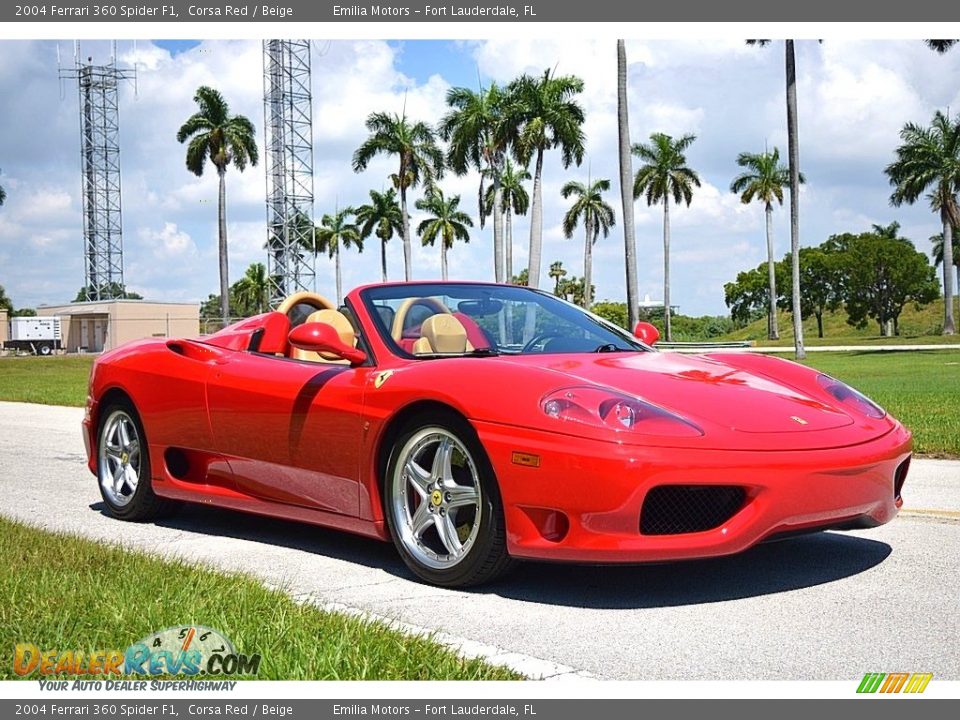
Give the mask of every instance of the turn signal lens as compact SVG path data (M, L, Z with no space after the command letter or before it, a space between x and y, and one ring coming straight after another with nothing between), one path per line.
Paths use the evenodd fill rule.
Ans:
M555 391L545 396L541 402L541 408L546 415L561 421L577 422L618 431L630 431L646 435L681 437L695 437L703 435L703 431L690 421L660 407L634 397L604 388L584 386L567 388Z
M886 416L886 411L863 394L842 382L825 374L818 374L817 379L818 383L836 400L843 405L856 411L860 414L873 419L880 419Z

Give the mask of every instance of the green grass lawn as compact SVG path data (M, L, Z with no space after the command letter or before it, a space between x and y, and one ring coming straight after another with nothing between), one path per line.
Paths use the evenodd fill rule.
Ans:
M258 679L409 680L510 680L522 678L512 671L475 660L466 660L427 638L408 636L384 625L297 604L284 593L267 589L255 579L197 568L184 563L167 561L66 535L45 532L0 517L0 638L0 679L14 679L12 654L15 642L33 642L42 650L122 651L132 643L156 631L182 624L199 624L223 631L241 653L262 655Z
M885 352L810 353L804 362L852 385L866 394L903 422L914 434L915 452L928 455L958 457L960 451L960 350L932 350L931 351Z
M4 400L55 405L83 406L86 399L87 384L94 356L14 357L0 358L0 399Z

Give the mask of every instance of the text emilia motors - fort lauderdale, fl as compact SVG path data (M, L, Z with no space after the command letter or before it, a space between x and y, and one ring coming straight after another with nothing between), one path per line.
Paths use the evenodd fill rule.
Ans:
M185 9L175 4L157 6L139 5L107 5L17 4L15 8L15 16L23 17L78 18L84 17L103 18L157 18L178 19L182 14L191 18L216 17L267 18L293 18L294 8L262 4L226 4L222 6L207 7L190 4ZM385 18L412 17L433 18L536 17L535 5L528 4L523 6L437 5L424 5L417 7L400 7L385 5L333 5L333 16L348 18L358 17Z

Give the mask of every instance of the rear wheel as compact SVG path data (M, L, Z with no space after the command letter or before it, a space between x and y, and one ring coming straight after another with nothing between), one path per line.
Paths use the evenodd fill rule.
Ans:
M511 563L507 552L501 500L491 465L472 428L458 416L420 416L409 423L394 445L388 466L385 497L387 522L394 543L407 566L419 577L436 585L462 587L489 582L506 570Z
M116 401L102 410L98 433L98 483L101 495L110 514L120 519L135 521L146 521L168 514L178 506L176 502L159 498L152 490L149 452L143 426L133 405L127 401Z

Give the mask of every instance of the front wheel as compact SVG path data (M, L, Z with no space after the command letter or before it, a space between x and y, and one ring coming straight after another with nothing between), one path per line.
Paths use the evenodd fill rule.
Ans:
M419 577L433 584L451 587L463 587L488 582L506 570L511 562L507 553L501 500L491 465L472 428L463 420L451 415L442 419L422 417L410 423L394 445L388 468L385 499L387 522L394 542L407 566Z

